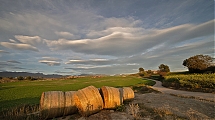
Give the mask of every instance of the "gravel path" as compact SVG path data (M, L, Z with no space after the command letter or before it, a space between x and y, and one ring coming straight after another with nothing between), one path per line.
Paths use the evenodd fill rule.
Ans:
M152 88L159 91L163 93L171 94L179 96L188 97L194 97L198 99L206 100L215 102L215 94L209 93L195 92L191 92L179 90L175 90L163 87L161 82L156 80L150 79L151 80L156 82L156 83Z

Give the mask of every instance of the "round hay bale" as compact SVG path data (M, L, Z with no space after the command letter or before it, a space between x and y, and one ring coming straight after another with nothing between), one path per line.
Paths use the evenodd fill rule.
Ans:
M52 118L62 116L64 113L65 99L64 92L60 91L49 91L47 92L43 92L41 96L40 103L40 108L42 116L46 118Z
M101 96L97 88L93 86L89 86L87 87L77 91L75 97L76 95L75 99L76 107L78 108L79 112L82 116L88 116L94 113L98 112L103 109L103 101Z
M123 97L123 101L129 101L133 99L134 99L134 91L129 87L123 87L120 91Z
M76 106L75 103L75 97L76 91L66 91L65 94L65 105L64 112L64 116L69 115L70 115L77 112L78 111Z
M102 88L101 86L100 92L102 96L104 103L104 108L107 109L112 109L116 108L116 107L121 105L123 101L121 96L120 95L119 89L117 88L105 86L103 86Z

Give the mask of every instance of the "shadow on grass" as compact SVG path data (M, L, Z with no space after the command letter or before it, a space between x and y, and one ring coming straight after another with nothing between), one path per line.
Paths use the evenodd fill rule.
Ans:
M40 98L41 97L33 97L31 98L23 98L19 99L9 100L0 101L0 113L6 110L8 110L19 107L22 107L26 105L32 105L39 104Z

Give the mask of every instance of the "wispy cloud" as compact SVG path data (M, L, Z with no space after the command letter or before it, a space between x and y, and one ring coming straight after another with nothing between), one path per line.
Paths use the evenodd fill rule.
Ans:
M14 64L11 64L7 62L1 61L0 60L0 65L1 67L14 66Z
M33 46L37 46L46 43L42 40L41 39L39 36L27 36L19 35L15 35L15 38L21 42L25 44L28 44Z
M61 39L53 41L46 41L49 47L50 47L55 50L66 50L70 49L76 52L84 53L89 54L105 55L124 56L131 55L144 52L144 51L157 45L160 43L164 42L168 44L176 44L176 43L195 38L202 36L213 35L214 31L213 29L214 21L214 20L198 25L187 24L173 27L164 29L150 30L150 34L143 35L137 34L133 32L122 32L124 31L119 32L118 29L114 29L117 30L108 35L95 39L70 40Z
M105 65L113 63L113 62L117 60L100 59L94 59L84 60L72 59L74 60L70 60L64 64L81 64L96 65Z
M16 41L12 39L9 39L10 42L16 43Z
M69 39L74 38L75 38L75 35L69 32L64 32L60 31L62 32L54 32L61 37Z
M0 50L0 53L10 53L4 50Z
M10 63L21 64L21 62L13 60L9 60L6 62Z
M61 65L60 61L63 61L61 59L50 57L43 57L43 59L38 61L40 62L38 63L42 63L46 64L50 66L57 66Z
M38 52L39 50L35 47L28 44L16 43L4 42L0 42L0 46L1 45L7 48L18 50L28 50Z

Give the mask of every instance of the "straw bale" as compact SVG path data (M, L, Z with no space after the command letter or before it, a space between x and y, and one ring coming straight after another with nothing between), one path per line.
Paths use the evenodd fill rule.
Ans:
M75 97L76 91L66 91L65 94L65 104L64 113L64 117L66 115L70 115L77 112L78 111L77 108L75 104Z
M62 116L64 112L64 108L65 102L64 92L60 91L49 91L47 92L43 92L41 96L40 103L40 108L42 116L48 118L52 118L60 116Z
M77 91L75 97L75 102L77 109L78 107L79 113L83 116L88 116L94 113L98 112L103 109L103 101L101 96L98 90L98 89L93 86L89 86L87 87Z
M129 87L123 87L122 90L123 97L123 101L129 101L133 99L134 99L134 91Z
M102 88L101 86L100 92L102 96L104 103L104 108L107 109L112 109L116 108L116 107L121 105L123 101L122 100L121 96L120 95L119 89L113 87L103 86Z

